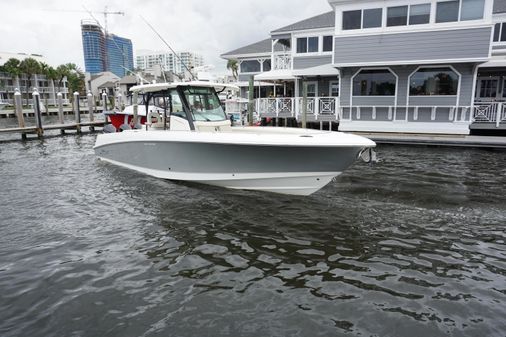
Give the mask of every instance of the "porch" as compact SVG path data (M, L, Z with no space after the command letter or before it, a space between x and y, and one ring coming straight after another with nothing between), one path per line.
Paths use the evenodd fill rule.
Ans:
M311 122L338 122L340 131L385 132L443 134L469 134L470 129L493 130L506 130L506 102L477 102L472 106L424 105L415 106L385 105L367 106L363 105L351 106L341 106L339 97L307 97L307 110L306 121ZM282 119L293 118L300 122L302 118L303 97L281 97L277 98L259 98L254 100L255 118L278 118ZM242 110L246 110L248 104L244 104Z

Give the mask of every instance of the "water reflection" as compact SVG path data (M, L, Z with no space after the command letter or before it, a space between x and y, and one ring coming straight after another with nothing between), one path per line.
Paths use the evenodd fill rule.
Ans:
M358 163L330 186L308 198L232 190L158 180L97 161L91 150L93 136L47 140L43 145L31 143L0 149L1 172L9 198L2 199L3 235L0 247L0 288L4 294L0 304L0 335L154 336L171 334L179 336L220 335L301 335L459 336L500 335L506 328L504 322L506 292L505 197L502 191L506 175L502 167L506 154L486 151L429 148L379 147L381 162L373 166ZM30 172L41 172L35 180ZM12 211L24 207L23 213Z

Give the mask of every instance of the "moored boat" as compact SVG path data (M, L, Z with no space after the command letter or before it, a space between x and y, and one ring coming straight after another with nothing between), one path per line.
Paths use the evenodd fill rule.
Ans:
M286 194L309 195L322 188L352 164L363 150L375 146L374 142L364 137L337 132L290 128L266 127L233 127L222 108L216 91L224 90L228 85L215 83L194 81L178 83L165 83L136 86L130 89L145 96L146 125L140 129L127 130L123 132L98 135L95 147L96 155L105 161L163 179L190 181L229 188L267 191ZM149 111L150 100L154 100L163 111Z

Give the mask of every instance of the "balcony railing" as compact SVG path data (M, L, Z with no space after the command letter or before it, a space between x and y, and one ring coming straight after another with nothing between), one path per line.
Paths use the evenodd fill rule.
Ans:
M476 112L478 108L475 106L475 114L473 115L469 106L377 106L340 106L339 97L307 97L307 113L308 119L315 120L331 120L347 122L364 121L420 123L426 122L447 123L470 123L477 118ZM256 99L255 110L258 117L294 118L299 119L302 117L303 98L300 97L292 98L262 98ZM506 122L506 104L493 108L499 110L500 122ZM482 112L483 120L487 122L496 122L495 117Z
M303 109L303 98L299 97L292 97L290 98L261 98L256 100L256 105L255 105L257 113L260 117L264 116L273 117L291 117L299 119L302 114ZM323 116L327 116L336 119L338 118L339 104L339 97L307 97L307 115L312 116L316 119Z
M490 103L481 103L475 104L473 112L473 118L475 123L488 123L495 124L497 128L502 123L506 123L506 103L500 102L492 102Z
M290 54L274 54L273 70L284 70L291 69L292 67L292 59Z

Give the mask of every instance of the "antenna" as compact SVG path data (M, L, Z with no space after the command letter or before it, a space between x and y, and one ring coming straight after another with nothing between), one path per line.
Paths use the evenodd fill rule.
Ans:
M175 56L181 63L184 66L191 76L193 80L196 80L194 75L188 67L177 54L171 47L163 38L154 28L141 14L140 16L141 18L153 31L162 41L172 52Z

